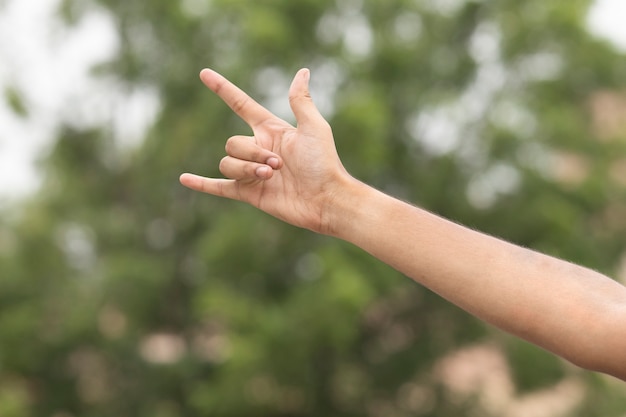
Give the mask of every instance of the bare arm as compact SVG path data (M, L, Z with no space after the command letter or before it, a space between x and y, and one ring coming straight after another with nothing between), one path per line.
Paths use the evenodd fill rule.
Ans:
M316 109L308 93L309 70L301 70L294 79L288 96L299 126L294 127L277 118L220 75L205 69L201 74L202 81L219 96L253 128L254 136L234 136L227 141L227 156L221 161L220 170L228 179L212 179L184 173L180 182L192 189L247 202L294 225L337 237L353 243L476 316L502 329L547 349L582 367L607 373L626 380L626 288L598 273L506 242L469 229L388 196L352 178L343 167L336 153L331 129Z
M584 368L604 372L626 380L626 287L594 271L526 249L469 229L387 196L365 186L353 186L350 198L333 207L338 213L329 217L337 220L332 229L334 235L355 244L474 315L502 329L542 347Z

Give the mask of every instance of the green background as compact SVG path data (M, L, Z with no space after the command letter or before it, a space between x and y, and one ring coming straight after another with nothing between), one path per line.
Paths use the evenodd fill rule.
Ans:
M288 226L243 204L194 193L177 184L178 174L188 171L215 177L226 138L250 129L197 80L201 67L215 68L287 120L287 87L297 68L312 69L312 95L333 127L340 156L351 174L393 195L477 229L619 277L626 239L626 124L623 120L625 56L584 30L589 1L337 0L64 0L58 16L71 26L96 7L112 15L122 44L114 59L93 69L126 89L155 88L162 104L156 119L137 148L119 147L114 127L106 124L88 129L64 122L50 154L39 163L45 182L35 195L3 211L0 222L0 416L100 417L287 416L624 416L626 387L613 379L578 369L549 354L489 327L349 244ZM10 88L4 97L17 113L28 118L29 106Z

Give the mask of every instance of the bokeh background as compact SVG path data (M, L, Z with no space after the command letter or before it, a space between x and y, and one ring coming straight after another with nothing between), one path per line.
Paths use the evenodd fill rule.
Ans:
M368 0L50 0L0 0L0 179L0 416L9 417L378 416L625 417L626 385L612 378L580 370L544 351L487 326L349 244L290 227L242 204L193 193L178 185L178 174L189 171L215 176L226 138L250 130L197 80L198 71L207 65L226 75L279 115L292 121L285 95L293 73L304 65L312 70L312 95L333 127L341 157L351 174L391 194L488 233L594 268L621 281L626 280L626 67L625 51L602 36L590 1ZM31 155L37 155L34 169L27 169Z

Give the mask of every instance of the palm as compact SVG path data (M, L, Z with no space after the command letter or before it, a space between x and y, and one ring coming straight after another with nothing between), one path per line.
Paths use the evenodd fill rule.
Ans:
M314 224L318 222L321 215L320 209L326 196L325 185L332 175L333 165L328 166L328 151L334 152L334 146L329 148L319 143L319 139L309 137L280 119L276 119L259 129L255 137L260 146L282 156L285 165L279 170L275 170L270 180L241 180L237 181L240 199L249 203L289 223L304 227L315 228Z
M316 109L308 95L308 73L299 72L294 79L290 93L290 101L298 122L298 128L293 127L261 106L219 74L206 70L200 75L205 84L217 94L241 117L252 127L254 134L253 138L232 137L227 144L228 155L219 166L222 173L230 179L216 179L199 177L186 174L181 177L181 182L190 188L216 195L248 202L268 213L294 225L320 231L324 207L333 193L331 189L337 175L346 174L337 155L329 126ZM280 165L263 177L258 176L257 168L268 169L267 160L270 156L280 160Z

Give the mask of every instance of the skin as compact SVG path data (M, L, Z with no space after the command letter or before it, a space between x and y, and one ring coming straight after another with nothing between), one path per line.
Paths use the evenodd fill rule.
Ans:
M205 68L200 74L201 81L217 95L252 128L253 136L232 136L226 143L226 155L220 163L220 171L227 178L208 178L192 174L182 174L179 181L190 189L248 203L290 224L351 242L484 321L548 350L583 368L609 374L626 381L626 287L597 272L504 241L470 229L384 194L352 177L344 168L337 153L331 128L318 111L309 94L310 71L304 68L296 74L289 91L289 101L297 122L295 127L275 116L218 73Z

